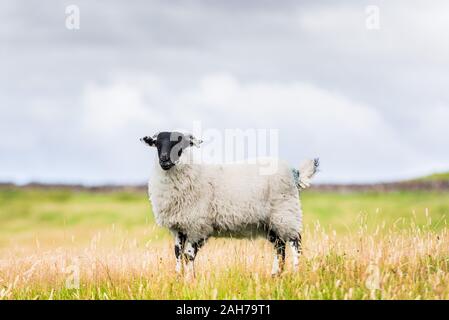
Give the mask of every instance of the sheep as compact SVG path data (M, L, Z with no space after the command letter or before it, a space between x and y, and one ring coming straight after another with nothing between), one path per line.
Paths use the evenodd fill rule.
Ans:
M275 253L272 271L273 276L280 274L284 268L286 243L290 244L293 260L293 268L297 271L301 249L302 212L298 191L307 188L319 165L318 159L308 160L298 169L291 168L286 162L278 160L276 173L269 175L259 174L260 165L247 163L239 164L196 164L189 161L189 147L198 146L202 142L191 135L178 132L161 132L155 135L145 137L140 140L152 147L157 147L158 159L148 184L149 195L156 221L160 226L168 228L174 234L175 242L176 272L181 274L183 267L195 277L194 261L198 251L209 237L247 237L252 238L263 235L274 245Z

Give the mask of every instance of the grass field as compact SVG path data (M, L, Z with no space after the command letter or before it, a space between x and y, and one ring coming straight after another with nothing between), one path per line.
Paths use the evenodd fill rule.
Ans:
M436 173L426 176L417 179L414 181L449 181L449 172L439 172L441 173Z
M281 277L271 278L270 271L273 250L266 240L211 239L200 252L196 262L197 279L188 282L174 274L173 242L167 231L156 226L145 194L136 192L114 192L92 193L81 191L2 188L0 192L0 298L9 299L250 299L449 299L449 235L446 221L449 211L449 193L437 192L348 193L344 194L310 191L302 193L305 227L303 234L304 249L299 272L293 273L288 262L286 272Z

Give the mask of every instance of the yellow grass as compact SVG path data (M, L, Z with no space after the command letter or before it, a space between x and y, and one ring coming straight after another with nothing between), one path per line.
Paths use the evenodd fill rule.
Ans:
M213 239L200 251L196 263L197 279L189 281L175 274L172 241L142 241L113 227L95 235L88 245L80 247L76 242L55 248L40 248L37 242L34 247L10 248L3 250L0 262L0 298L7 299L241 299L449 299L449 234L445 225L436 231L431 226L431 217L427 216L427 223L418 226L412 221L405 227L378 221L370 232L364 215L358 215L358 228L341 235L335 231L325 229L317 222L304 231L304 252L298 273L293 273L287 260L287 269L282 276L273 279L269 274L273 252L268 242L264 240L255 241L228 239Z

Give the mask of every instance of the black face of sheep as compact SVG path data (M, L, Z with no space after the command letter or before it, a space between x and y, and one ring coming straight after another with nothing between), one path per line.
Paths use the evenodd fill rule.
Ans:
M158 151L159 163L163 170L168 170L174 166L178 161L184 149L193 145L198 146L202 141L198 140L191 135L186 135L179 132L160 132L152 137L148 136L142 138L141 141L142 141L150 146L156 147Z

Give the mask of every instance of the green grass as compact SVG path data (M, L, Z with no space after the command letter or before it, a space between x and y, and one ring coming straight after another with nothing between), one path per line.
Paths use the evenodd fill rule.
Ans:
M415 180L416 181L449 181L449 172L443 172L441 173L437 173L422 177Z
M132 233L147 227L154 227L154 219L146 194L142 193L121 192L111 193L95 193L53 190L2 189L0 193L0 224L2 228L0 235L0 247L5 247L16 239L34 241L35 236L40 234L45 238L46 233L75 230L96 231L114 226ZM363 193L346 194L314 192L309 191L302 194L302 199L305 224L312 225L318 221L323 226L334 229L343 234L354 229L359 222L356 218L361 215L366 215L368 219L383 220L400 225L413 218L419 224L426 223L426 211L431 215L436 228L444 226L441 222L449 213L449 194L438 192L421 192ZM152 235L154 240L164 238L168 233L155 227L156 233Z
M0 193L0 224L2 228L0 235L0 248L15 244L26 245L35 242L36 236L45 242L46 238L55 240L57 234L66 233L81 233L80 242L89 241L90 236L97 231L113 226L131 232L150 226L154 226L154 220L146 194L120 192L112 193L93 193L62 190L16 189L2 189ZM155 230L154 238L166 233L163 229Z
M352 193L346 194L311 192L304 192L302 199L303 206L305 211L304 218L307 224L315 221L319 221L321 225L335 229L341 233L349 232L357 226L358 222L357 217L364 216L370 221L378 221L382 220L389 224L395 223L398 227L407 226L412 220L419 224L424 224L427 222L426 213L432 216L432 224L437 229L444 227L443 221L449 214L449 193L440 192L410 191L400 191L388 193ZM373 223L367 227L373 228L377 225Z
M3 188L0 193L0 298L19 299L219 299L239 298L244 299L414 299L449 298L449 254L447 250L449 239L446 218L449 213L449 192L428 192L354 193L342 194L329 192L305 191L301 196L304 213L304 252L299 273L286 272L282 277L273 279L269 276L272 248L266 240L211 239L201 251L197 259L197 279L193 282L185 282L174 274L173 243L168 231L155 225L149 202L145 193L121 192L94 193L58 190ZM67 288L67 264L80 267L81 277L79 289ZM372 265L380 272L379 288L373 291L366 286Z
M19 189L18 188L0 190L0 224L2 228L0 235L0 248L15 245L34 245L37 237L42 245L49 244L56 245L59 239L62 245L67 235L77 235L77 240L81 244L89 242L92 236L99 231L114 227L139 237L147 229L151 228L151 233L147 233L144 239L154 241L162 239L169 235L167 231L154 225L154 218L146 194L127 192L95 193L60 190ZM347 194L314 192L309 191L303 193L301 197L304 213L304 224L312 227L317 221L324 227L335 230L343 235L354 230L359 223L358 217L363 217L369 221L385 221L398 226L407 225L412 219L419 224L426 224L426 212L432 216L432 223L437 229L445 226L442 222L449 213L449 194L440 192L426 192L356 193ZM369 224L369 228L375 228L376 224Z

